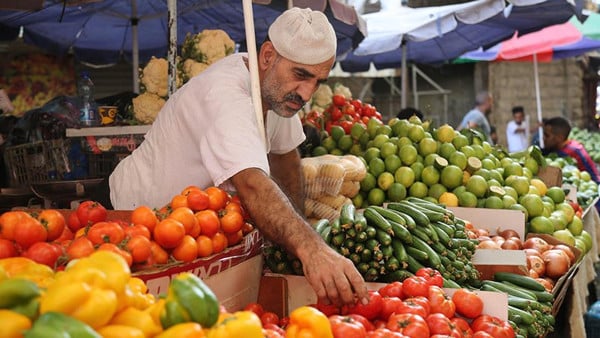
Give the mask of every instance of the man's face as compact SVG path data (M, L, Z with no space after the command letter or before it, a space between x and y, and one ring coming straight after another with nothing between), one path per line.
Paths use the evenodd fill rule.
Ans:
M551 126L544 126L543 131L544 148L550 150L555 151L560 149L560 144L564 141L562 137L556 133L552 131L552 130Z
M272 66L267 70L261 85L262 98L269 108L282 117L292 117L298 112L311 97L321 83L327 79L334 60L333 58L327 61L317 65L305 65L292 62L278 55L273 62Z
M520 125L523 122L524 118L524 113L522 112L518 112L513 115L513 117L515 122Z

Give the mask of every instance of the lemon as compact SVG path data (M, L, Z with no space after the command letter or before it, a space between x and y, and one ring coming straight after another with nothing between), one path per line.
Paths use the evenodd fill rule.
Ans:
M519 199L520 204L527 209L528 214L530 218L541 216L544 210L544 206L540 196L532 194L526 194Z
M361 180L360 185L360 190L366 192L368 192L374 188L375 188L377 183L377 179L374 175L369 172L367 172L364 178Z
M467 191L473 193L476 197L481 198L485 196L487 191L488 191L488 185L486 179L485 180L482 176L476 175L472 175L467 181L466 185Z
M415 175L413 171L410 167L405 166L401 166L403 167L398 168L395 173L394 175L395 179L395 182L397 182L401 184L406 188L410 187L414 182L415 180Z
M555 204L558 204L564 202L565 198L565 193L563 189L560 187L554 186L549 188L546 192L546 196L548 196L552 199Z
M476 207L478 202L477 198L473 193L466 191L464 191L458 195L459 206L464 207Z
M397 202L405 199L407 194L407 192L405 186L399 183L395 182L389 186L389 187L386 193L387 195L388 200L392 202Z
M428 156L427 155L436 153L438 149L438 143L432 138L423 138L418 144L419 148L418 150L420 155L424 157Z
M394 179L394 175L388 172L383 172L378 176L377 180L377 184L379 188L385 191L387 191L390 186L395 182Z
M384 203L386 194L385 193L382 189L378 188L373 188L375 189L370 190L367 197L367 202L368 200L369 205L381 205Z
M448 143L452 142L452 141L456 135L456 133L452 126L448 125L449 124L445 124L441 126L436 130L436 136L437 140L443 143Z
M416 162L418 153L416 148L412 145L405 145L400 148L399 152L399 156L402 161L403 165L410 165Z
M454 194L450 192L444 192L439 196L438 201L440 204L444 204L448 207L456 207L459 205L459 201L458 197Z
M409 189L409 195L413 197L422 198L426 197L428 193L428 187L422 182L420 182L416 181Z
M397 155L393 154L386 157L385 157L384 161L385 165L385 169L387 172L394 173L402 165L402 161L400 159Z
M447 192L446 186L445 188L441 183L436 183L429 187L428 196L429 196L437 200L438 200L442 193Z
M454 189L462 184L463 172L460 168L455 165L449 165L443 169L440 176L441 182L447 189Z
M421 181L427 185L429 187L439 182L440 176L440 174L438 170L432 165L431 165L424 168L421 173Z

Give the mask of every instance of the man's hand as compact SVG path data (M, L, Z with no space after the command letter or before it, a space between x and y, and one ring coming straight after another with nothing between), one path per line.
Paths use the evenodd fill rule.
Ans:
M361 302L368 302L368 295L366 285L364 280L350 260L340 255L325 244L323 248L312 253L308 262L303 261L304 275L315 291L320 302L324 304L331 303L340 306L346 304L355 304L357 300Z

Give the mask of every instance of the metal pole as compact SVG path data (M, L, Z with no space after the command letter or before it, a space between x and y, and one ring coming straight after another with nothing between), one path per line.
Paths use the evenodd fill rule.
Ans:
M139 93L139 52L138 29L138 22L139 20L137 16L137 0L131 0L132 11L131 15L132 33L132 49L133 77L133 93Z
M402 42L402 54L401 67L402 65L401 74L402 87L401 102L401 108L406 108L407 106L408 79L407 72L408 74L407 67L407 48L406 43Z
M544 148L543 131L543 127L541 124L543 114L542 113L541 100L539 80L538 67L537 54L533 54L534 75L535 85L536 102L537 108L537 113L538 123L540 123L539 130L539 142L540 148Z
M177 54L177 4L176 0L168 0L168 17L169 37L168 60L169 65L168 68L168 96L171 96L177 89L177 82L176 78L177 74L176 60Z

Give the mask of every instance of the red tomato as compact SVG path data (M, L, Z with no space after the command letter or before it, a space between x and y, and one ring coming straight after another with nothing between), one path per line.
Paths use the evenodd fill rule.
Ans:
M281 337L281 338L285 337L285 332L282 328L277 325L273 324L265 324L267 325L263 325L263 332L265 336L265 338L277 338Z
M330 115L330 120L334 122L339 120L342 116L343 115L341 110L337 107L333 107L331 110Z
M73 240L68 247L67 250L68 260L73 259L80 258L88 256L95 251L93 244L87 237L80 237Z
M21 220L19 224L14 230L14 239L16 243L26 250L28 248L32 245L38 242L45 242L47 238L47 231L41 223L36 219L32 217L26 217L24 216Z
M456 308L454 303L445 293L443 289L437 286L433 285L429 287L428 297L430 305L430 309L431 313L440 313L449 318L455 317L454 316Z
M354 107L356 111L358 111L362 110L363 105L361 100L359 99L353 99L351 100L350 101L350 105L351 103Z
M0 238L0 259L5 258L15 257L18 256L18 251L13 241L8 240L6 239Z
M73 233L68 226L63 227L63 231L59 237L55 239L55 242L62 242L71 240L74 238L74 234Z
M346 98L342 95L338 94L334 94L332 98L332 103L336 106L343 107L346 102Z
M403 301L398 297L384 297L383 300L383 304L382 309L379 315L379 318L386 320L394 313L399 313L400 308L403 304Z
M63 254L62 249L59 245L53 244L46 242L37 242L29 247L26 251L22 253L22 256L30 259L38 263L46 265L54 269L56 267L59 257Z
M375 107L370 104L367 103L362 106L361 110L364 117L370 117L375 116L376 111L377 111Z
M423 297L426 300L427 304L425 305L413 298L405 299L402 303L398 304L396 314L415 314L420 316L423 318L425 318L430 314L428 300Z
M459 317L455 317L450 319L456 330L457 330L462 333L463 338L472 338L473 336L473 331L470 326L470 324L464 319Z
M401 333L406 336L413 338L429 338L430 334L428 326L425 320L421 316L414 314L405 313L403 314L395 314L390 317L387 324L387 328L393 331Z
M100 221L93 224L89 229L86 235L90 240L93 244L98 245L105 243L120 244L125 238L125 232L121 226L117 223L113 222Z
M358 301L353 305L348 308L348 313L352 313L361 315L370 320L376 319L381 311L383 304L383 297L376 291L368 290L369 298L369 302L366 304L362 304L362 302Z
M451 322L449 318L440 313L431 313L426 319L426 321L430 331L430 334L439 334L457 338L462 338L462 334L457 330L455 330L454 326Z
M452 297L452 300L456 306L456 311L461 315L468 318L472 319L477 317L482 314L483 308L483 302L481 298L474 292L467 289L463 288L456 290Z
M74 234L78 230L83 227L80 222L76 212L73 212L68 216L67 221L67 226Z
M280 319L279 326L283 328L286 328L288 325L290 320L289 316L285 316Z
M429 284L427 280L423 277L417 276L411 276L403 281L403 286L402 290L405 296L410 297L421 296L426 297L428 296Z
M357 314L349 314L346 316L357 322L361 323L367 332L371 331L375 329L374 325L366 318L364 316Z
M76 212L79 222L81 226L89 226L99 222L105 221L107 216L107 211L103 205L98 202L90 201L84 201L77 207Z
M350 317L338 315L334 315L329 317L328 316L334 338L362 338L366 336L366 330L361 323L356 321Z
M440 272L439 271L432 268L426 267L419 269L414 275L422 277L426 279L428 284L431 285L435 285L439 287L443 287L443 278Z
M318 301L316 302L318 303L310 305L317 309L328 317L333 315L337 315L341 313L341 309L337 305L331 304L324 304Z
M259 318L263 315L264 311L264 309L262 305L258 303L250 303L244 307L244 310L254 312Z
M267 324L271 324L278 325L279 321L279 316L273 312L267 311L260 316L260 318L261 322L263 326L263 327Z
M491 335L495 338L514 338L515 334L513 329L509 323L498 318L493 316L487 315L481 315L474 320L471 324L472 330L476 332L479 331L483 331Z
M379 328L373 331L367 332L366 338L405 338L406 336L398 332L395 332L388 329L384 327L385 328Z
M486 332L482 331L477 331L476 333L475 331L472 337L475 338L494 338L493 336Z
M44 209L38 214L37 218L40 223L46 228L47 232L47 241L52 241L58 238L62 234L64 229L66 225L66 221L62 213L57 210L53 209Z
M401 298L403 297L402 288L403 285L402 282L396 281L389 283L379 289L378 292L384 297L396 297Z

